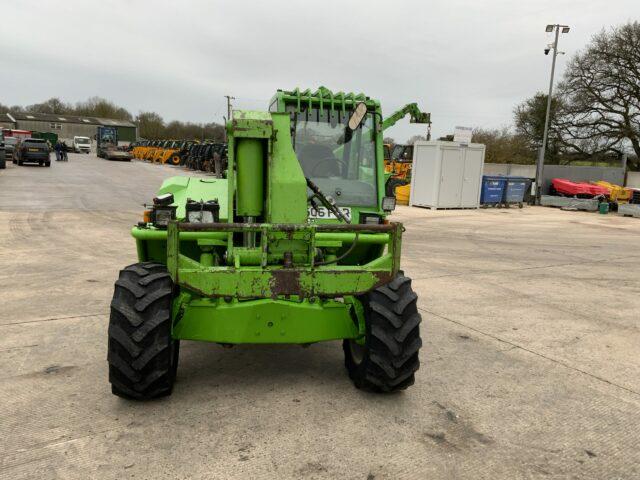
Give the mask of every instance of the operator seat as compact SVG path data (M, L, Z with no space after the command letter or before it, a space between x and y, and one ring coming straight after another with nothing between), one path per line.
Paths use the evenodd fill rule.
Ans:
M299 146L297 154L300 163L304 172L307 177L324 177L341 176L341 164L336 160L332 150L328 146L319 144L308 144Z

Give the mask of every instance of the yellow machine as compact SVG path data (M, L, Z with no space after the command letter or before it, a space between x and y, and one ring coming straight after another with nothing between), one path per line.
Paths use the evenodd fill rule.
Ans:
M400 205L409 205L410 193L411 189L411 185L412 184L408 183L404 185L400 185L395 188L396 202Z
M410 190L410 183L413 155L413 145L403 145L397 144L392 147L387 143L385 146L385 157L384 161L385 169L385 173L389 175L386 185L386 194L389 196L395 196L398 204L408 205Z
M143 159L144 157L145 152L148 150L149 146L148 146L150 142L145 140L146 141L143 141L138 145L133 148L132 152L133 158L139 159Z
M164 163L169 155L167 152L173 151L171 149L174 143L173 141L162 141L155 150L151 158L152 163Z
M155 154L158 149L161 142L159 141L152 141L149 147L145 152L142 159L148 161L152 161Z
M161 152L157 155L157 161L162 164L167 163L171 156L179 150L177 146L179 142L173 142L168 146L163 148Z
M609 200L612 202L616 202L619 204L629 203L633 193L631 189L623 187L604 181L599 181L591 183L605 188L609 190Z
M390 155L388 161L385 157L385 173L392 173L392 177L404 179L410 178L410 172L412 167L413 153L413 145L403 145L395 144L390 152Z

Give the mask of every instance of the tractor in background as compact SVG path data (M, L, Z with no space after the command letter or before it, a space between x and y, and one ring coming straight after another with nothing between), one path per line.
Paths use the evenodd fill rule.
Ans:
M386 195L396 197L396 189L399 187L405 187L402 197L408 199L411 177L411 172L413 160L413 145L394 144L396 145L385 144L385 176L386 174L385 189ZM427 124L429 129L431 124L430 114L421 112L416 103L409 103L384 120L382 127L383 131L391 127L407 115L410 115L410 123Z

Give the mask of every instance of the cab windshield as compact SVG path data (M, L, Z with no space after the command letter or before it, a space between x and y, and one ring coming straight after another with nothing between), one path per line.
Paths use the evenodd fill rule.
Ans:
M90 139L85 137L77 137L75 140L77 144L88 144L90 143Z
M356 206L377 207L377 194L374 123L374 114L368 113L359 127L354 131L346 129L349 115L334 114L332 121L326 111L311 110L295 116L295 151L306 177L310 178L321 190L324 194L333 198L338 206Z
M402 145L396 144L393 149L391 153L391 159L398 162L411 162L413 155L413 145Z

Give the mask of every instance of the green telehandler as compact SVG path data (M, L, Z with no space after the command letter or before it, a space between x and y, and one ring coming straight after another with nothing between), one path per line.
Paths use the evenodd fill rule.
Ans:
M132 229L139 262L122 269L115 284L108 333L109 378L113 394L126 398L145 400L170 394L176 377L180 340L208 341L227 346L238 344L308 344L342 339L347 372L357 388L378 392L400 391L413 384L421 345L419 326L421 319L410 280L400 268L402 224L387 221L387 216L395 207L395 198L384 196L383 121L379 102L361 94L333 92L321 86L318 90L277 91L267 112L235 111L226 126L228 135L228 162L225 178L171 177L164 182L143 220Z

